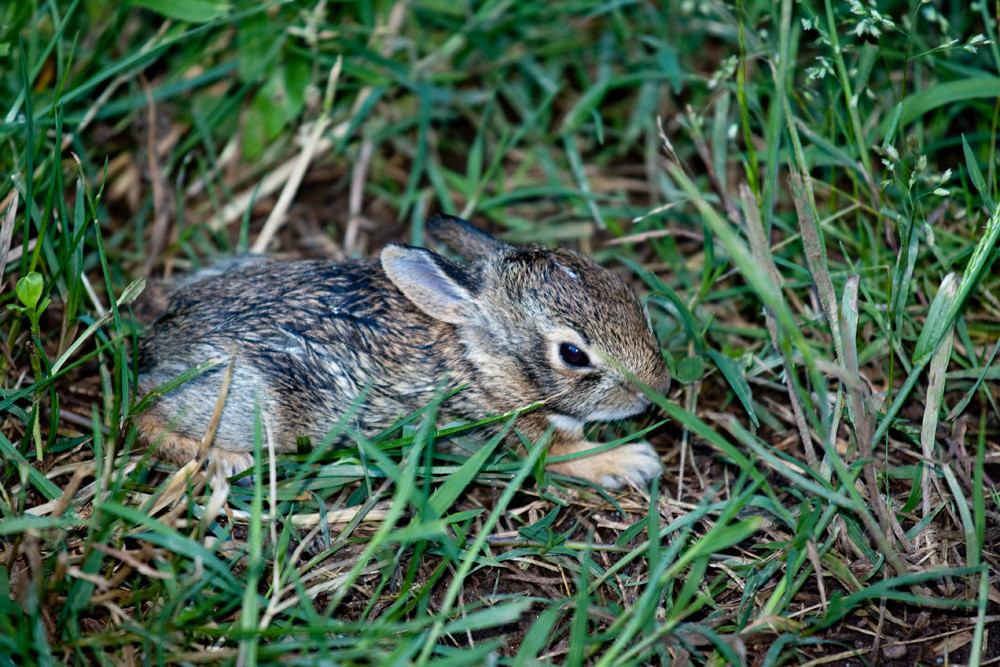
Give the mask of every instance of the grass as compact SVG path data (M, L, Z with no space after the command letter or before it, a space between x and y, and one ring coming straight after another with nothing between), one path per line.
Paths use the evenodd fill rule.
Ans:
M996 664L997 466L1000 420L997 132L1000 56L995 8L988 3L717 2L411 3L226 3L214 0L44 3L18 0L0 7L0 274L0 365L0 664L254 663L505 664ZM227 254L261 248L282 256L360 257L393 239L422 244L424 218L437 211L469 217L514 242L558 243L586 251L640 284L675 381L654 412L630 424L593 427L604 439L647 437L663 455L665 475L648 490L611 494L541 472L545 443L527 443L523 454L433 426L433 405L378 439L275 460L225 495L200 471L159 464L135 444L132 350L170 279ZM444 434L467 452L434 453Z

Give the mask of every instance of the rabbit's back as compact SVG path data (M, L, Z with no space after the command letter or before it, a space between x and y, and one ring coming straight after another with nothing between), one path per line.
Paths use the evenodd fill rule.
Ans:
M363 399L369 409L354 411L348 427L370 434L387 427L414 402L430 400L437 388L434 379L408 369L438 365L435 346L451 334L440 323L405 306L404 297L385 277L376 261L343 264L321 261L268 261L235 263L235 270L222 273L215 267L186 281L139 346L139 390L145 394L205 361L222 362L160 398L142 419L162 428L173 420L176 435L198 440L204 436L221 389L228 362L235 356L231 384L213 444L225 449L246 451L252 444L255 404L271 419L270 426L280 449L292 449L299 437L323 438L352 405Z

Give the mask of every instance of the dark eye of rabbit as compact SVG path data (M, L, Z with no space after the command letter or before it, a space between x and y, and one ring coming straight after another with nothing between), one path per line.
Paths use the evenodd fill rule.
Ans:
M570 343L561 343L559 349L559 355L563 362L570 366L580 368L588 367L591 365L588 356L582 350Z

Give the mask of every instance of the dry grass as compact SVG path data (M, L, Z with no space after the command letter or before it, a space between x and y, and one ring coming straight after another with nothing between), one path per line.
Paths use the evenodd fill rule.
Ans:
M3 11L3 139L0 236L2 389L0 395L0 664L268 662L531 664L995 664L999 657L996 463L1000 444L995 106L999 57L994 44L996 19L986 7L947 18L882 2L893 26L834 4L815 15L808 3L670 5L578 3L453 9L435 4L239 7L191 25L140 9L15 4ZM406 428L354 447L281 458L246 486L210 486L210 471L159 464L135 447L131 350L173 278L228 253L265 249L278 256L347 258L371 254L387 241L423 242L422 220L435 211L465 215L516 242L561 243L590 253L641 285L676 383L654 412L632 423L597 427L607 439L643 431L663 456L665 474L654 488L614 495L541 473L533 459L461 439L475 455L432 454L438 436L418 417ZM145 279L143 298L131 305L126 285ZM25 276L42 277L36 300Z

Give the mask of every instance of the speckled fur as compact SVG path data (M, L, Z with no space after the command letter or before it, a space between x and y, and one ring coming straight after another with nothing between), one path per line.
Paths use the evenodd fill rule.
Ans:
M545 405L521 416L515 426L530 439L537 439L553 424L557 426L549 457L595 447L583 438L582 423L623 418L641 412L650 402L608 359L612 359L659 393L668 390L669 375L641 305L623 280L590 260L568 250L512 247L455 218L441 217L427 223L430 233L469 261L461 266L425 249L388 245L379 259L340 264L324 261L277 261L256 257L236 257L187 279L139 345L139 389L143 395L206 360L235 358L232 382L209 453L229 475L251 466L255 396L267 420L279 451L293 451L301 435L319 443L363 392L359 408L350 419L349 428L371 436L445 392L467 385L441 406L440 421L477 420L544 401ZM140 436L163 457L181 464L196 455L214 410L227 364L223 363L158 399L138 420ZM550 466L550 470L587 479L611 488L627 484L643 485L660 472L660 461L648 443L636 443ZM594 368L570 368L558 358L558 346L569 341L588 354Z

